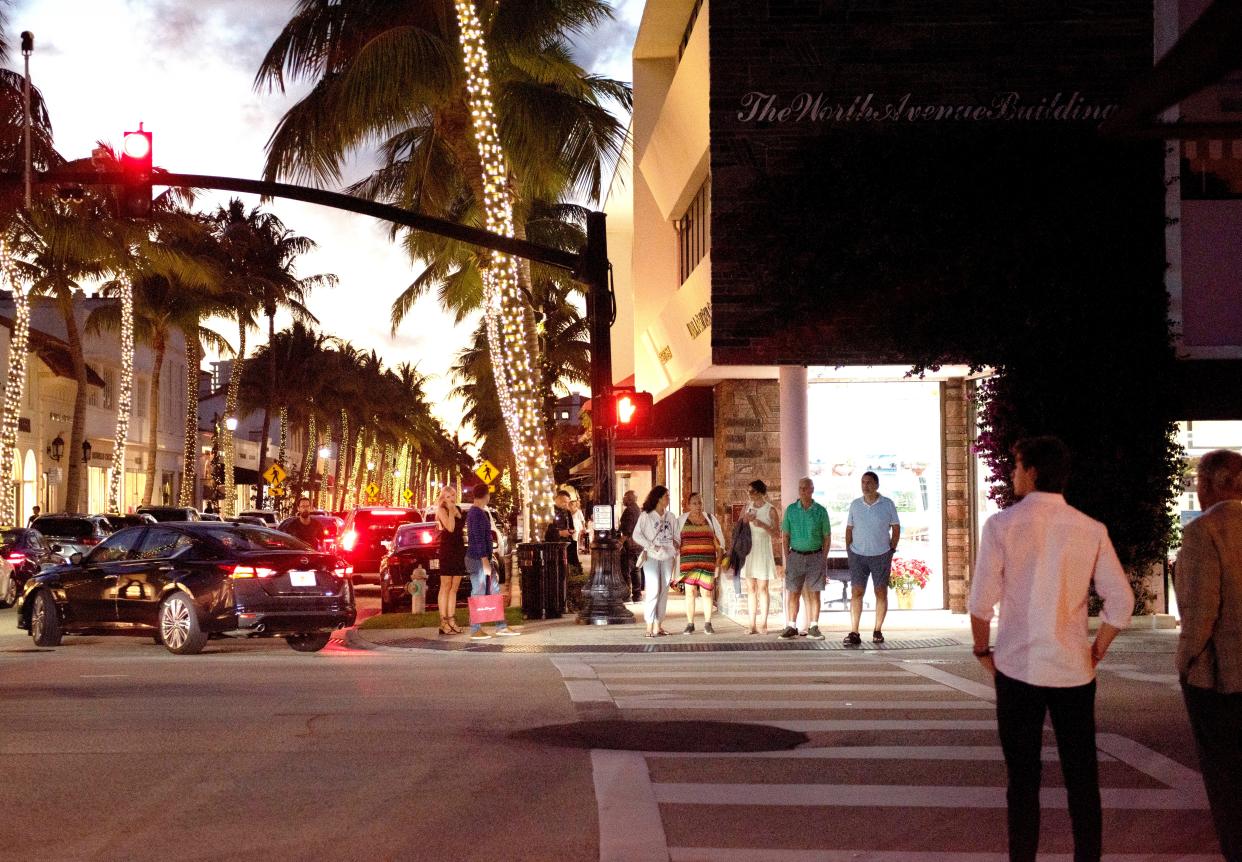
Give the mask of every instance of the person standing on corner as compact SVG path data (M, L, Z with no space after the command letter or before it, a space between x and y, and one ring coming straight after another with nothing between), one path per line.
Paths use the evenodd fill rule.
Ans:
M1228 862L1242 862L1242 454L1228 450L1215 450L1203 456L1197 470L1197 492L1203 512L1185 527L1175 570L1175 583L1181 622L1176 663L1217 835L1223 855Z
M462 579L466 574L465 561L465 519L457 503L456 489L452 486L445 486L441 492L435 512L435 519L439 533L438 551L439 567L439 588L437 605L440 617L439 633L443 635L460 634L462 630L456 625L455 618L458 588Z
M724 545L722 531L713 514L705 512L701 493L692 492L688 501L688 512L679 517L677 533L680 541L680 554L677 574L685 588L685 596L687 624L683 634L693 634L696 596L703 599L704 633L715 634L711 623L717 571Z
M846 645L861 645L860 626L863 602L868 578L872 580L876 605L874 630L872 640L876 643L884 642L882 627L887 613L889 578L894 553L900 538L901 529L896 506L892 500L879 494L879 477L875 472L867 471L861 477L862 496L852 501L848 513L845 537L851 577L851 600L850 607L852 626L844 641Z
M490 493L488 486L481 482L474 487L472 495L472 505L467 511L465 521L466 541L465 568L471 578L471 596L489 595L499 588L491 566L493 550L491 517L487 509ZM495 624L495 634L499 636L514 636L520 634L507 627L507 623L502 619ZM481 624L470 624L470 637L474 640L484 640L492 637L482 631Z
M547 526L544 537L544 542L566 542L570 545L567 550L569 566L581 570L572 512L570 510L570 495L566 490L561 490L556 493L555 499L554 518Z
M984 526L968 603L976 658L994 676L998 730L1008 775L1007 791L1009 855L1011 862L1035 862L1039 844L1042 740L1045 717L1050 712L1066 790L1073 837L1075 862L1095 862L1102 857L1102 817L1095 730L1096 669L1116 635L1129 624L1136 598L1103 524L1068 505L1063 495L1070 473L1070 453L1064 443L1055 437L1034 437L1018 441L1014 447L1013 489L1020 502L991 517ZM1093 643L1087 634L1088 596L1092 583L1104 602L1099 629ZM989 647L990 623L999 602L1000 618L995 649Z
M646 623L646 638L668 635L661 625L666 611L669 586L679 550L676 519L669 510L669 493L666 487L658 485L651 489L643 503L642 510L634 532L634 540L644 551L644 615Z
M808 476L799 481L798 489L799 497L786 508L781 525L786 561L785 586L787 597L786 626L779 636L784 641L798 636L797 623L801 595L806 589L807 620L808 624L807 637L813 640L824 640L818 625L820 606L820 597L826 582L827 558L831 542L831 529L827 510L813 499L814 483Z
M632 537L642 511L637 503L636 491L627 490L623 496L623 509L619 522L619 531L622 537L622 563L626 578L631 587L631 602L641 601L642 581L642 573L636 562L641 551Z
M740 576L747 582L750 623L748 634L767 634L770 597L769 586L776 578L774 543L781 536L775 508L767 498L767 485L761 480L755 480L749 484L749 502L741 516L741 520L749 525L751 532L751 549L742 565ZM757 626L757 618L762 618L762 624Z

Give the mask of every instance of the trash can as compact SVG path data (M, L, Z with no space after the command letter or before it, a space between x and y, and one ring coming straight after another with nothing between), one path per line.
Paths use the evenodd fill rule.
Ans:
M557 619L563 615L566 607L568 562L568 543L562 542L545 543L523 543L518 546L518 561L520 572L522 596L522 609L526 619Z
M419 564L411 574L411 579L407 586L407 591L411 597L411 613L420 614L426 612L426 597L428 572Z

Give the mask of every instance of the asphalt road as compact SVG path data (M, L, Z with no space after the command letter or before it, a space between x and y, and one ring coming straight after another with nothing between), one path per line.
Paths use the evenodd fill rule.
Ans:
M760 862L862 859L901 862L917 849L925 862L1001 860L1004 846L1003 782L986 682L964 648L861 654L491 655L426 651L353 651L335 643L319 655L296 654L279 641L214 641L200 657L175 657L145 639L71 638L56 650L36 650L5 609L0 620L0 860L345 859L714 860ZM1122 636L1101 674L1100 723L1107 851L1158 860L1216 858L1188 729L1169 666L1172 641L1167 633ZM1067 815L1056 797L1061 781L1054 760L1046 768L1045 850L1068 853ZM669 721L630 752L598 749L637 735L630 722ZM786 747L793 733L798 751L729 753L745 735ZM599 730L601 740L567 744L557 724ZM750 735L707 727L705 721L749 722L762 728Z

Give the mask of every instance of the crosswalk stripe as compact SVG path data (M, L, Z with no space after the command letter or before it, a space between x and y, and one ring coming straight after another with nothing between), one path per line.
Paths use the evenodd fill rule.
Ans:
M751 670L739 671L716 669L711 670L712 678L817 678L821 677L842 678L856 677L867 678L879 677L892 678L908 677L909 673L904 670L871 669L863 671L819 670L790 670L781 668L773 671L761 670ZM593 675L609 679L703 679L706 675L702 669L687 671L669 671L662 669L650 669L640 672L597 668Z
M668 848L668 862L1008 862L1008 853L970 852L844 850L798 850L751 848L678 848ZM1102 855L1102 862L1219 862L1220 858L1217 854L1165 854L1157 853L1125 854L1106 854ZM1072 862L1073 854L1040 853L1040 862Z
M676 699L658 694L653 694L615 699L616 706L623 710L629 709L722 710L897 710L994 710L993 704L978 701L946 700L860 700L856 701L834 700L742 700Z
M802 733L875 731L996 731L995 719L926 719L914 720L892 719L841 719L819 720L777 720L767 721L752 721L743 723L759 724Z
M838 806L892 808L1006 808L1006 789L1001 787L905 785L765 784L653 783L655 798L660 804L819 807ZM1206 794L1193 792L1189 789L1101 788L1101 801L1105 809L1174 810L1207 810ZM1065 788L1053 787L1041 789L1041 807L1067 809Z
M849 683L798 684L794 683L672 683L668 684L628 683L614 683L608 680L607 686L610 691L688 692L734 691L739 692L754 691L816 692L833 691L925 692L944 691L944 686L933 684Z
M644 752L648 758L674 759L797 759L855 760L968 761L1003 761L1003 752L1000 746L929 745L925 746L854 746L845 745L833 747L813 747L776 751L754 752L668 752L658 751ZM1044 746L1041 753L1042 760L1053 763L1059 760L1057 750L1054 746ZM1115 758L1101 753L1100 762L1112 762Z
M640 753L610 750L593 750L591 754L593 776L598 810L601 862L664 862L668 859L667 840L645 760Z

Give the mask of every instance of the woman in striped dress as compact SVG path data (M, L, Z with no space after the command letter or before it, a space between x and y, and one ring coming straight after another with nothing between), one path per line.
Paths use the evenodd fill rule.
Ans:
M680 526L681 545L678 576L685 587L687 622L684 634L694 633L694 624L696 597L701 595L703 600L704 630L706 634L715 634L711 623L717 567L723 547L723 538L717 520L709 513L705 513L701 495L695 491L689 498L689 512L681 517Z

